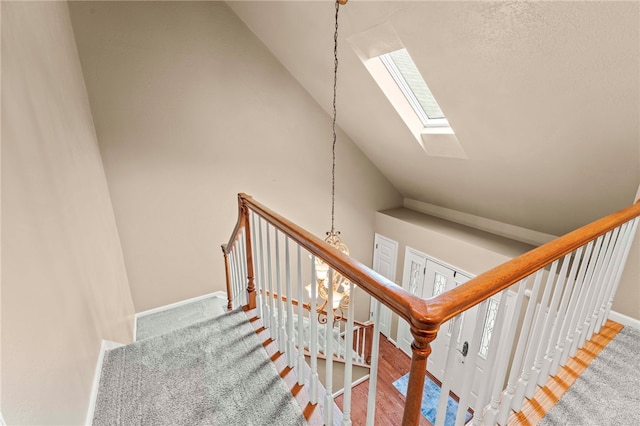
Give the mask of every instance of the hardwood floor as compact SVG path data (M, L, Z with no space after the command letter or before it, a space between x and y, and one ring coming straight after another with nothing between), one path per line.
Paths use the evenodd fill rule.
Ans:
M380 345L376 399L375 425L401 425L405 398L393 385L393 382L408 373L410 368L410 358L401 350L397 348L381 334ZM352 389L352 425L364 425L366 416L369 381L367 380ZM343 396L339 396L335 402L342 411L343 408ZM428 426L432 425L421 415L420 426Z
M555 404L595 358L624 326L608 319L599 333L594 335L576 354L565 366L560 368L557 375L549 378L545 386L537 388L531 400L526 400L521 411L517 414L512 412L508 421L509 426L525 426L536 425Z

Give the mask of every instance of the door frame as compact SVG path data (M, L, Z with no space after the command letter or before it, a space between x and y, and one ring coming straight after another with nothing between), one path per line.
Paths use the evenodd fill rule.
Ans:
M374 245L372 267L373 270L379 273L381 272L375 269L378 259L378 246L383 240L393 246L393 251L391 273L391 277L385 277L393 282L396 282L397 265L398 257L398 250L399 246L398 242L380 234L374 232ZM381 305L380 318L381 318L380 325L380 332L395 344L395 343L391 337L391 321L392 317L390 309L383 305ZM370 307L370 319L374 318L375 310L374 298L371 298Z

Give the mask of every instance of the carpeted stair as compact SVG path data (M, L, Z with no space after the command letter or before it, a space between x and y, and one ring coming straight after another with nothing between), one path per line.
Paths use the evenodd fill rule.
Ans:
M285 425L321 425L323 406L309 404L307 387L296 385L297 371L286 366L286 357L277 352L276 345L253 311L235 310L222 316L127 345L107 352L103 364L93 423L95 425ZM339 412L333 415L339 418Z

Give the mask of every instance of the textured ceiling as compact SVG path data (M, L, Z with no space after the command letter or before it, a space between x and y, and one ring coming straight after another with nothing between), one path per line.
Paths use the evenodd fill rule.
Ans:
M338 124L405 197L550 234L561 234L630 204L640 184L640 2L448 2L351 1L340 10L340 69L338 93ZM391 25L413 58L449 120L468 159L457 159L427 156L373 80L347 40L381 24ZM334 4L330 1L240 2L229 2L231 7L325 110L330 111L331 103Z

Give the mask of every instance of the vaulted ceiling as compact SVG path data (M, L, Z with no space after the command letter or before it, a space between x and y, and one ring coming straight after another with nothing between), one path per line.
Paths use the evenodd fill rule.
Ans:
M561 234L631 204L640 183L640 2L544 2L374 1L352 0L340 9L340 29L338 103L338 124L406 198L416 200L550 234ZM229 2L230 6L327 112L331 112L334 4L331 0L319 1L249 1ZM423 150L370 75L349 41L380 25L391 26L416 63L451 124L467 159L430 156Z

